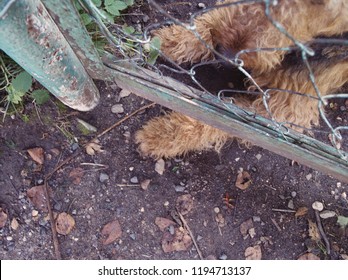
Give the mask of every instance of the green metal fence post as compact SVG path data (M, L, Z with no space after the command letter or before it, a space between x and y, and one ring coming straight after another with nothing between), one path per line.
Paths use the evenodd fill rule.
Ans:
M18 63L53 94L68 106L81 111L87 111L92 109L97 105L99 98L99 93L93 81L88 74L77 56L53 20L40 0L0 0L0 48Z

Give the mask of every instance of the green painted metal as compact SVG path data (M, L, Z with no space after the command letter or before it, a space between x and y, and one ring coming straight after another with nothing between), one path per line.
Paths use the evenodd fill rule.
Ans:
M140 70L128 63L115 60L110 56L103 58L104 63L110 67L110 72L119 86L139 95L169 108L187 115L220 129L239 138L249 141L254 144L305 165L333 176L342 181L348 183L348 160L334 148L314 139L290 130L284 137L269 120L248 113L232 105L228 109L214 96L202 98L203 93L193 88L184 85L170 78L161 76L158 74L145 69Z
M95 48L91 39L85 27L81 22L79 14L71 0L62 0L58 1L54 0L42 0L47 10L62 33L81 61L89 75L94 79L107 80L112 77L108 77L103 64L98 53Z
M83 111L91 110L97 105L99 98L99 93L92 80L87 73L79 59L54 22L41 1L37 0L0 0L0 48L12 58L66 105L78 110Z

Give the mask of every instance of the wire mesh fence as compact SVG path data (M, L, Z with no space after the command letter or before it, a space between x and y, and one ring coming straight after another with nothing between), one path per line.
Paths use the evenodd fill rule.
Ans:
M329 143L334 149L329 151L346 166L348 162L347 150L348 122L347 118L348 96L345 85L348 79L348 22L348 3L344 1L299 1L249 0L241 1L229 0L207 7L201 3L199 11L191 14L187 20L177 18L168 13L168 3L150 0L148 4L164 21L158 22L149 22L143 30L130 30L116 24L104 25L103 16L90 0L81 0L81 4L95 20L112 46L118 62L128 61L141 73L150 77L155 73L160 77L172 76L180 83L170 83L171 88L187 100L198 100L209 106L216 106L226 112L230 112L246 122L251 123L284 141L291 141L299 146L309 145L308 139L312 139L311 149L319 149L319 154L327 152L327 146L321 146L322 142ZM183 2L170 1L170 5L197 5L199 1ZM197 88L193 95L187 88ZM163 79L164 83L171 81ZM160 44L156 37L160 37Z

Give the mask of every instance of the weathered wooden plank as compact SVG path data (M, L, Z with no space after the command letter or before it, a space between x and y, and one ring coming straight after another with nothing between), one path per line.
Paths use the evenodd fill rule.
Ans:
M59 1L53 0L42 0L46 8L56 24L72 48L88 73L93 79L106 80L108 79L105 70L105 68L98 53L95 48L91 38L88 33L85 27L82 23L78 12L75 8L71 0L63 0Z
M233 113L233 105L228 109L224 108L220 101L212 96L207 96L207 100L204 100L202 92L184 85L170 78L164 77L145 69L140 70L129 64L122 62L113 62L111 58L104 57L103 62L113 69L109 71L114 77L116 82L120 87L125 88L132 92L169 108L187 115L225 131L230 134L249 141L254 144L269 150L273 152L325 173L331 175L344 182L348 182L348 161L339 154L336 149L304 135L291 131L287 134L285 139L279 131L273 127L270 121L261 117L256 118L251 114L243 111L236 107ZM192 97L190 99L185 96Z

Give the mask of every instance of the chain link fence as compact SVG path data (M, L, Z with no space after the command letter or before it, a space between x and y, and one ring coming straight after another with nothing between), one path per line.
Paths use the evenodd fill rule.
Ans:
M79 1L98 24L102 32L112 45L113 55L104 55L104 61L107 66L125 74L149 80L155 85L169 88L181 97L181 102L194 100L202 103L204 107L218 108L220 114L229 114L261 131L262 135L249 137L254 139L270 136L281 142L287 142L309 150L336 162L333 166L343 166L342 176L347 177L348 158L347 153L348 122L347 118L348 94L344 85L348 78L348 37L344 30L348 23L346 18L335 17L335 22L342 21L342 26L333 31L326 31L305 41L302 32L312 23L316 29L315 23L305 22L318 15L308 15L309 19L300 14L296 17L296 11L289 17L290 2L299 7L315 5L314 13L321 8L329 13L333 2L347 8L347 4L342 1L302 1L279 1L269 0L249 1L227 1L208 7L201 4L202 9L190 15L188 20L178 19L167 12L167 6L159 1L148 0L150 7L163 21L148 24L141 32L135 30L131 31L117 24L104 25L103 16L90 0ZM234 21L227 16L237 13L246 13L238 16L244 25L255 26L261 30L248 30L242 26L231 27L228 33L217 35L218 40L214 42L214 32L225 32L224 21ZM273 38L281 38L282 42L259 46L255 42L262 36L264 25L270 28ZM183 58L170 52L171 49L178 52L176 44L189 44L194 42L199 54L194 58L195 52L187 54L189 50L180 50L187 55ZM225 48L230 33L246 32L238 36L248 42L231 42L231 49ZM172 31L172 41L162 42L162 48L154 36L159 34L167 39ZM219 22L213 22L214 28L206 24L202 30L202 17L205 24L215 17L220 17ZM171 1L170 5L198 5L190 2ZM187 42L175 41L184 38L174 32L183 32L189 36ZM194 116L210 125L209 116ZM125 62L135 68L125 71L121 69ZM237 132L236 136L243 138L245 134ZM261 64L265 61L271 62L271 66ZM167 30L165 35L157 30ZM319 159L318 165L326 164ZM273 149L271 140L268 149ZM168 32L170 26L177 26ZM287 15L283 21L282 13ZM238 49L239 45L247 48ZM302 20L304 25L299 28Z

